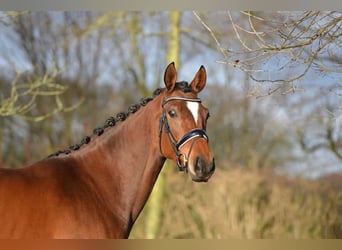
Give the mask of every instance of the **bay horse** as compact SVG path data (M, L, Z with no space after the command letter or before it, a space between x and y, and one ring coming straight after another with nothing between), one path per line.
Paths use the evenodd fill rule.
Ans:
M158 88L150 98L145 98L138 104L131 105L128 110L106 120L104 125L95 129L92 135L84 137L82 141L68 149L59 151L38 162L26 167L15 169L0 168L0 238L127 238L133 225L144 206L166 158L173 160L180 170L188 173L194 182L206 182L212 175L215 169L214 157L209 147L206 131L206 123L209 116L208 109L204 107L197 95L206 85L206 70L202 65L191 83L177 81L177 74L174 63L169 63L164 74L165 88Z

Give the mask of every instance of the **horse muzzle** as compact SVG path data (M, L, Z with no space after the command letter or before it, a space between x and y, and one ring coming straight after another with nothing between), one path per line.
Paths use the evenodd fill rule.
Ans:
M214 158L208 163L201 157L197 157L193 160L192 164L190 161L189 168L189 173L192 180L192 181L199 182L207 182L213 174L215 171L215 162Z

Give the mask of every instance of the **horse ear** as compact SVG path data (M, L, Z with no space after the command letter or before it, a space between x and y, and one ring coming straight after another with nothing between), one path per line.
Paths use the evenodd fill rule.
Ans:
M202 65L199 70L196 74L194 78L191 83L191 88L195 91L193 92L198 93L205 87L206 83L206 71L204 66Z
M176 67L175 69L174 61L167 66L167 67L165 71L164 78L165 85L168 91L171 92L174 88L176 83L177 77Z

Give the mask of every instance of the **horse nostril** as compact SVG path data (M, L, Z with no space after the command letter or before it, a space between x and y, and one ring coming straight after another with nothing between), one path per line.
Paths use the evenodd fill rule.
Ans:
M198 175L210 174L214 172L215 170L215 163L214 158L209 165L206 165L205 159L204 161L201 157L196 157L194 166L195 170L195 173Z
M192 169L192 171L190 171L190 175L193 181L200 182L207 182L214 172L215 170L215 162L213 158L211 162L206 162L203 158L199 157L196 157L193 162Z
M196 174L203 174L205 167L205 163L203 159L199 157L196 157L195 164L194 163L195 169Z
M210 171L209 169L210 173L213 173L214 172L216 167L215 166L215 159L213 159L210 166Z

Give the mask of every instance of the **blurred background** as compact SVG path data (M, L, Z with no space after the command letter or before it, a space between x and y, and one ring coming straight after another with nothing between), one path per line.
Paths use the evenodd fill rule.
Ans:
M21 167L39 160L56 151L73 145L112 115L127 109L129 105L151 95L154 89L163 86L163 72L170 61L175 61L179 80L191 81L201 64L207 68L207 87L201 94L204 105L209 108L211 116L208 122L208 132L212 149L215 154L217 170L207 184L194 183L171 162L166 163L149 200L133 229L130 238L342 238L342 13L317 11L276 12L228 11L202 12L187 11L161 12L22 12L0 12L0 166L10 168Z

